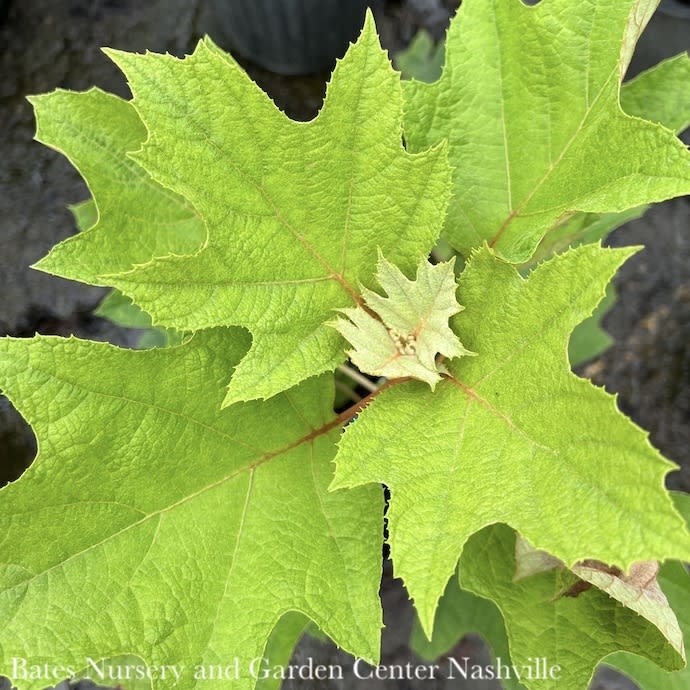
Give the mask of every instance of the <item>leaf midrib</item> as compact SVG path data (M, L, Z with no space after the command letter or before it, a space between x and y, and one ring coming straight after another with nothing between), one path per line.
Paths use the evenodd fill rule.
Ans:
M306 443L311 443L318 437L331 431L340 424L340 417L335 417L334 419L293 442L273 451L266 451L254 462L243 466L213 482L204 486L199 489L164 507L146 514L140 519L108 535L100 541L85 548L61 561L2 591L6 593L26 586L50 572L80 557L137 527L146 523L153 518L161 516L236 478L246 471L251 472L253 476L255 470L269 461ZM143 510L127 506L143 514Z
M342 274L335 269L317 250L309 240L292 225L284 215L263 183L250 173L244 166L237 162L223 143L217 140L200 121L187 111L187 122L194 130L196 134L213 147L221 159L231 166L239 178L244 180L260 194L268 208L272 210L275 218L312 256L328 273L327 279L336 281L348 294L356 304L361 304L361 299L357 292L349 283ZM154 174L150 172L151 177L164 186L168 186ZM143 115L139 113L142 120L147 126L152 131ZM144 146L153 142L155 138L151 136ZM212 52L212 59L223 60ZM309 127L313 123L302 123L301 127ZM133 99L135 109L137 97ZM130 154L136 162L137 156ZM185 194L180 195L186 199Z
M522 211L527 207L539 190L543 187L560 164L565 156L576 141L585 124L594 111L596 105L607 88L612 78L617 76L619 71L618 63L615 65L609 76L603 83L592 102L586 108L582 118L556 159L550 165L525 198L510 212L497 232L489 241L489 246L494 247L505 233L512 222L517 218L522 216ZM560 206L566 210L572 210Z

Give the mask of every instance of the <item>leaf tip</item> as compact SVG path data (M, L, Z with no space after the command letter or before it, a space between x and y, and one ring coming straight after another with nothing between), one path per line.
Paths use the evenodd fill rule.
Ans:
M101 47L101 52L119 67L121 61L125 62L131 59L135 54L124 50L113 48L106 46Z
M420 625L424 634L429 641L432 640L434 625L438 603L438 599L433 604L422 607L417 601L414 602L417 612Z
M336 73L344 66L361 54L360 62L370 54L376 55L387 68L390 76L396 76L395 84L396 88L400 89L400 82L398 74L393 68L387 53L382 46L377 30L374 14L369 6L366 10L362 27L358 37L354 41L350 43L347 51L344 56L336 61L336 66L331 79L332 83Z
M29 266L29 268L51 275L55 275L52 258L53 250L50 251L50 252Z

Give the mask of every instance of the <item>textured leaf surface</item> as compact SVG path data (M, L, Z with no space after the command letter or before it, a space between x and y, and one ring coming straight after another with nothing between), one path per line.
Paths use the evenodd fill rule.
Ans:
M606 664L616 668L632 678L642 690L688 690L690 686L690 667L674 672L666 671L646 658L628 653L617 653L606 658ZM690 576L682 563L672 562L663 565L658 577L659 583L677 616L686 641L690 640ZM690 525L690 497L686 494L674 494L674 502L686 521Z
M569 589L564 590L560 595L575 597L593 586L652 623L664 636L668 642L680 655L684 655L683 644L683 635L676 616L658 583L659 565L658 561L641 561L633 563L626 573L599 561L585 560L572 566L571 571L579 580ZM517 536L515 550L516 570L512 580L517 581L555 569L563 569L564 565L560 560L543 551L534 549L523 537Z
M206 40L185 60L154 54L109 53L126 74L135 97L133 104L151 134L145 147L133 157L159 181L189 200L207 225L209 242L195 258L156 261L129 274L107 277L109 283L120 288L154 318L154 323L187 331L221 325L240 325L249 329L254 337L251 350L233 376L226 402L272 396L308 377L333 368L345 358L343 338L325 323L333 318L333 310L357 304L359 284L373 285L377 246L394 263L409 272L431 250L444 220L449 192L449 170L444 147L416 157L405 152L401 143L402 96L399 80L379 43L370 17L361 37L335 69L320 115L308 124L288 120L232 59Z
M432 662L452 652L452 648L468 633L479 633L491 647L494 658L500 658L503 664L510 665L510 658L508 640L502 615L494 603L461 588L457 577L452 576L440 601L431 641L427 638L418 620L415 621L411 636L410 644L415 653L428 661ZM525 687L511 677L502 680L502 687L506 690L519 690Z
M611 574L602 567L589 561L573 566L573 573L586 582L590 583L629 609L637 613L655 626L664 636L674 649L684 656L683 645L683 635L677 619L657 581L659 566L656 561L645 561L632 564L626 574Z
M99 305L94 314L126 328L147 329L152 327L151 317L132 303L131 299L127 297L115 289L105 297Z
M127 154L140 148L148 134L131 103L93 88L84 94L58 90L49 94L31 97L38 123L36 138L66 155L83 176L94 198L73 208L77 223L83 231L59 244L35 266L47 272L97 285L108 285L102 273L130 270L134 265L150 261L152 257L195 253L204 241L206 232L202 221L188 202L152 179L148 173Z
M680 55L657 65L623 84L620 95L622 109L629 115L660 123L673 131L680 132L690 124L690 56ZM631 220L638 218L647 210L647 205L616 213L578 213L547 232L529 263L533 267L540 261L577 244L602 240L613 230ZM595 314L574 330L569 346L570 363L574 367L602 354L612 343L612 339L601 327L600 320L615 302L615 293L611 287L606 298L599 306ZM397 56L396 63L404 75L421 81L432 82L441 76L444 57L443 45L434 48L430 37L424 32L419 32L407 50Z
M456 287L454 261L432 265L424 258L418 266L415 278L411 280L380 254L376 278L385 296L363 287L362 294L366 307L347 308L340 311L348 318L339 318L332 324L355 348L347 353L361 371L372 375L393 378L409 377L424 381L433 389L441 377L436 355L440 354L449 359L469 354L449 326L449 319L462 310L455 297Z
M562 596L578 579L567 571L555 569L515 582L515 533L503 524L487 528L467 541L461 561L461 580L463 587L495 602L503 614L510 642L511 660L518 666L529 663L534 658L545 657L550 665L560 665L560 676L555 679L531 679L523 676L522 681L529 690L585 690L596 666L603 657L615 651L624 650L653 659L669 670L684 667L684 658L665 638L659 630L645 619L594 587L575 596Z
M627 114L662 124L672 131L681 132L690 125L690 56L686 53L664 61L658 65L638 75L633 79L625 83L621 91L621 106Z
M682 55L661 63L623 84L621 91L621 106L627 114L660 123L673 131L680 132L690 124L690 57ZM618 213L595 214L589 213L578 213L547 232L528 264L533 267L540 261L571 246L603 240L616 228L643 215L649 206L641 206ZM604 352L614 341L601 326L601 320L616 301L614 286L609 286L606 297L599 305L593 315L574 330L569 345L569 358L572 366L576 367Z
M94 312L96 316L107 319L120 326L127 328L144 329L136 346L142 349L152 347L162 347L181 343L183 335L173 330L153 327L151 317L134 304L131 299L116 290L112 290L101 302ZM82 232L94 226L98 221L98 209L93 198L70 207L78 229ZM155 204L150 210L151 216L155 218ZM77 252L84 251L85 247L78 247ZM123 227L120 231L125 235L127 230ZM189 245L188 249L193 252L193 246ZM182 244L178 249L184 251ZM76 238L72 238L72 242L77 242ZM73 246L69 251L75 251ZM50 260L56 258L51 255Z
M405 82L405 138L413 151L447 138L451 163L455 169L446 235L462 254L488 240L502 256L518 262L527 260L543 235L565 215L573 211L612 212L690 192L690 153L672 133L659 125L626 115L619 106L620 85L637 37L658 4L656 0L605 2L597 0L542 2L530 8L519 0L470 0L463 3L448 32L444 73L435 84Z
M335 486L348 487L370 482L384 482L391 490L389 521L391 551L397 575L405 581L426 631L431 632L435 607L468 537L486 525L505 521L534 544L570 564L590 557L625 569L634 561L690 556L690 536L663 486L664 475L674 467L649 445L646 435L619 412L612 397L570 372L565 350L571 329L593 310L616 269L634 250L609 250L588 244L543 263L525 279L485 249L474 254L459 280L458 299L466 307L451 323L462 342L478 356L458 358L449 364L450 378L438 384L434 393L421 383L407 382L389 386L347 427L338 449Z
M610 284L607 289L605 297L599 304L592 315L574 329L568 344L568 358L572 367L577 367L603 354L613 343L613 339L602 326L602 320L615 304L617 297L614 285Z
M117 675L120 674L125 681L117 685L123 690L152 690L153 682L147 677L139 677L135 669L144 667L146 662L140 657L133 655L123 655L110 658L101 658L95 659L97 670L91 665L85 667L76 671L73 677L74 681L87 679L97 685L106 683L110 685L117 682ZM115 678L110 678L110 671L112 667ZM19 683L19 688L23 684Z
M657 65L623 84L620 95L622 109L630 115L659 123L677 133L683 131L690 122L690 56L680 55ZM557 252L582 243L596 242L605 239L613 230L630 221L641 217L648 208L647 204L617 213L577 213L555 227L546 234L529 263L533 265Z
M186 664L185 675L178 688L193 687L192 664L230 663L238 655L244 674L250 659L261 656L272 629L283 614L296 610L311 618L344 649L375 661L381 624L378 591L380 575L382 497L379 487L353 492L328 493L338 429L332 422L332 380L322 376L266 403L248 403L220 412L226 376L248 347L245 333L212 330L196 336L186 345L161 350L129 351L102 344L54 338L0 341L0 380L2 388L32 425L40 441L40 455L23 477L0 492L0 672L8 673L12 655L43 662L82 665L84 658L136 653L151 664ZM252 688L251 679L244 677L232 687ZM227 687L227 681L205 682L204 687Z

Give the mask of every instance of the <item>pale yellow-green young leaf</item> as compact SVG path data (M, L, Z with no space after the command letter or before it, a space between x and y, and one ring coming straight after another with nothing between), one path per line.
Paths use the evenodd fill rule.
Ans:
M349 308L340 310L347 318L339 318L332 324L354 347L347 353L360 370L366 373L391 379L407 377L424 381L434 388L445 368L438 361L439 355L449 360L469 353L449 326L449 319L463 309L456 299L456 284L453 261L433 265L424 259L420 262L414 279L408 279L402 271L379 254L376 278L386 297L366 288L361 288L366 307Z

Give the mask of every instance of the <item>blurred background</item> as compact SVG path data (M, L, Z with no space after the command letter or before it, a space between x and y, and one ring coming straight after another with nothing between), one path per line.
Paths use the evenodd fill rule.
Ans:
M102 45L130 51L152 50L180 56L192 52L198 38L207 33L238 59L252 77L290 118L307 121L319 111L332 63L359 32L366 4L372 6L382 42L399 68L429 80L437 74L444 56L439 48L449 21L460 3L454 0L97 0L0 0L0 335L69 334L134 347L142 332L123 328L93 314L106 291L44 275L28 268L56 243L77 231L68 207L89 197L85 184L63 156L33 141L35 123L26 96L62 88L85 90L94 85L128 98L129 94L122 75L99 50ZM582 365L578 372L619 395L620 408L651 433L651 442L684 469L669 476L669 487L690 490L690 203L686 197L656 206L641 218L614 232L608 240L611 245L643 244L646 248L626 264L616 282L619 298L603 323L615 342L601 356ZM640 42L628 76L690 47L690 0L664 0ZM17 478L34 457L36 446L32 433L6 399L0 397L0 485ZM407 644L413 614L403 590L387 573L382 592L388 629L384 638L384 662L401 664L412 658ZM309 639L296 651L297 655L318 657L324 663L346 663L328 642ZM595 679L593 688L610 690L635 687L606 672ZM486 654L477 638L467 636L452 653L480 657ZM472 690L498 687L486 681L471 683ZM381 688L402 688L394 681L379 684ZM441 687L425 681L418 687ZM380 687L373 680L366 688ZM312 680L302 687L315 687Z

